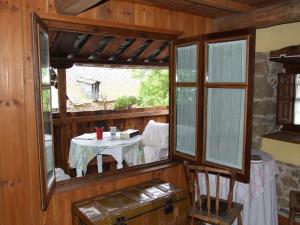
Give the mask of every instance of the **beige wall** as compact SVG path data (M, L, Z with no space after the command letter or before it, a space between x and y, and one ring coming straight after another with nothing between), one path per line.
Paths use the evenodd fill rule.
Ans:
M280 49L288 46L295 45L300 45L300 22L296 22L298 23L293 23L275 26L261 29L257 29L256 34L256 52L269 52L273 50ZM271 139L263 138L261 150L269 153L277 160L295 165L300 165L300 145Z
M292 45L300 45L300 22L296 22L298 23L293 23L275 26L267 28L259 29L257 29L256 34L256 52L271 52L269 51L278 49Z
M290 143L271 139L265 138L263 138L262 145L262 150L271 154L274 158L274 159L287 163L295 165L300 166L300 145L298 144Z

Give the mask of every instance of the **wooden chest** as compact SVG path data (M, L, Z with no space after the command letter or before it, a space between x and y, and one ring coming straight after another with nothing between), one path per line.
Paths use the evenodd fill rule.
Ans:
M185 225L187 216L187 194L185 190L180 189L169 183L163 181L159 179L156 179L149 182L104 195L96 196L92 198L73 203L72 207L73 225L153 225Z

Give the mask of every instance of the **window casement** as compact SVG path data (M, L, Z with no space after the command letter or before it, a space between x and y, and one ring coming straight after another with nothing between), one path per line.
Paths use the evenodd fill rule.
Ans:
M172 51L173 60L171 81L173 85L171 96L173 97L173 114L171 118L172 134L172 154L174 159L187 160L199 164L232 169L237 173L238 179L245 182L249 181L251 147L253 84L253 68L255 44L255 29L244 29L227 32L215 33L177 40L173 42Z

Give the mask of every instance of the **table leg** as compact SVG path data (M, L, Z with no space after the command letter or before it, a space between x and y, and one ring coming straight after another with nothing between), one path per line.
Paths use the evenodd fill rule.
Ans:
M84 172L80 169L76 169L76 176L78 177L82 177L83 173Z
M133 166L139 165L138 164L139 150L139 145L138 144L134 146L133 155Z
M102 154L98 154L97 157L97 163L98 173L102 173L103 171L103 167Z
M121 169L123 168L123 164L122 147L118 147L118 148L109 149L105 149L101 154L105 154L110 155L117 161L117 169Z

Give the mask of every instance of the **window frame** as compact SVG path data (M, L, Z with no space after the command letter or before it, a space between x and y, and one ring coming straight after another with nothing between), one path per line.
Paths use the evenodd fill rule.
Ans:
M176 102L175 88L176 86L176 54L175 50L177 46L181 46L183 44L188 45L198 41L199 51L198 55L199 59L198 68L199 81L197 86L198 90L198 103L197 110L198 119L197 124L198 128L197 139L197 144L195 148L196 155L193 157L187 156L181 153L176 152L176 135L173 135L172 140L172 154L174 159L191 161L192 162L201 165L211 166L224 169L229 169L234 170L237 174L237 180L247 183L250 179L250 164L251 154L252 132L253 99L253 94L255 45L255 28L247 28L238 30L207 34L178 40L173 42L172 52L171 52L175 60L171 60L172 66L172 80L174 88L172 91L173 101L173 115L172 117L173 133L176 134ZM209 87L216 88L234 88L245 89L244 123L243 154L242 170L212 163L205 160L206 128L206 103L207 91ZM207 71L207 44L212 43L231 41L236 41L239 40L247 40L246 63L246 73L245 82L239 83L210 83L206 81Z
M174 50L174 44L187 44L191 41L196 42L198 47L198 54L199 59L203 58L204 50L204 39L207 38L221 35L224 33L219 33L204 35L190 37L183 39L176 39L183 33L178 31L169 31L161 29L150 29L146 27L133 26L129 25L124 27L116 24L100 24L97 20L46 14L39 13L41 20L46 22L50 30L51 29L65 29L69 31L82 32L89 32L98 33L101 27L107 32L119 36L124 36L126 32L130 37L144 37L148 35L164 40L168 40L170 43L169 66L170 81L169 96L169 115L170 119L169 134L169 144L170 157L166 160L148 164L122 169L122 171L115 171L102 174L92 175L78 178L74 178L68 181L58 183L55 188L54 192L61 192L73 190L81 187L90 185L100 180L113 179L119 176L133 176L175 166L183 160L187 160L199 163L203 158L200 147L203 143L203 130L197 128L195 152L197 156L196 161L190 157L190 159L183 154L174 154L175 138L175 127L174 120L175 116L174 111L174 107L176 107L174 89L175 91L174 73L175 69ZM196 86L198 88L197 93L197 99L198 99L196 108L198 111L197 116L196 126L201 127L203 126L201 118L203 118L202 110L199 110L203 105L204 97L204 80L201 76L204 72L204 65L203 61L198 59L197 68L198 68ZM254 44L253 30L252 31L251 42L253 48ZM249 29L244 29L241 31L245 31L249 32ZM251 73L253 72L253 68L250 68ZM250 157L248 157L249 165L250 163ZM254 59L254 55L251 55L252 59ZM251 135L251 132L246 135Z
M201 93L202 88L201 69L203 66L202 61L197 59L197 63L196 70L197 68L196 77L196 82L176 82L176 64L177 60L176 53L176 47L182 47L194 45L197 45L197 58L199 59L202 57L201 44L201 36L195 36L193 37L189 37L176 40L173 41L172 44L170 55L172 55L172 60L170 60L170 82L172 89L170 89L170 96L172 96L172 105L170 105L170 109L173 109L170 118L170 124L171 128L170 133L172 135L171 142L171 153L172 159L181 161L186 160L192 162L196 162L201 159L201 155L197 150L202 142L200 138L202 135L202 131L196 128L201 125L202 121L200 120L201 116L199 108L202 104ZM176 137L177 133L176 126L176 87L194 87L197 89L196 96L197 100L196 105L196 115L195 138L195 156L189 155L182 152L177 151L176 146Z
M122 25L114 23L110 23L106 21L102 23L97 20L91 19L87 19L70 16L53 15L42 13L34 13L32 14L44 23L48 30L64 30L72 32L99 33L105 33L106 35L110 35L141 38L150 38L168 41L170 45L169 48L171 53L171 42L179 37L184 32L176 30L168 30L156 28L151 28L142 26L128 25ZM90 175L82 177L76 177L65 181L57 182L55 187L54 192L61 192L73 190L84 186L88 186L100 180L113 179L120 176L125 177L147 173L165 168L168 168L178 166L178 162L172 160L171 151L171 137L169 138L169 158L165 160L160 161L147 164L138 165L133 167L125 168L121 170L109 172L101 174ZM59 115L56 119L64 119L60 116L66 117L66 106L65 95L63 92L59 94ZM63 68L57 67L64 76L60 76L60 86L64 87L66 85L65 81L65 72ZM171 117L171 105L172 99L170 90L172 90L171 79L170 77L169 88L169 117ZM58 122L54 119L55 125L65 122ZM171 73L170 62L169 64L169 78ZM169 134L171 135L171 126L169 126ZM170 60L172 60L171 54L169 54ZM51 198L49 195L49 202Z

